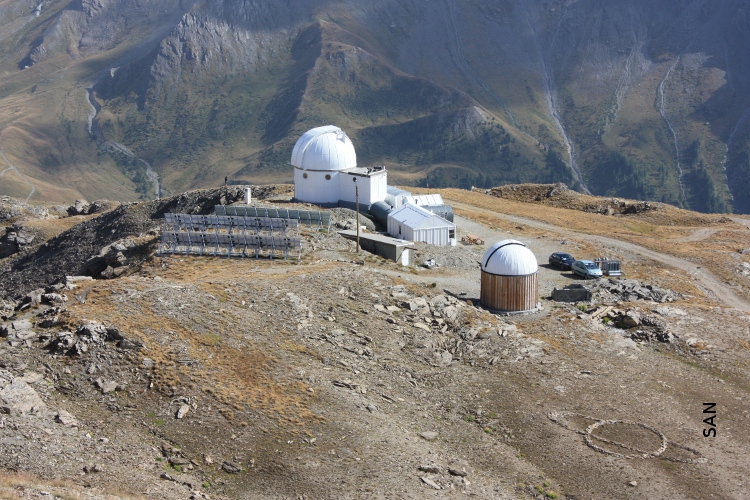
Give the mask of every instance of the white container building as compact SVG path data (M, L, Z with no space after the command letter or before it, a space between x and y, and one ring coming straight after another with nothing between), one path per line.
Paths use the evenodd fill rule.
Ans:
M423 242L434 245L452 246L456 244L455 232L456 228L454 224L427 210L412 204L407 204L388 213L387 224L388 233L395 238L417 242Z

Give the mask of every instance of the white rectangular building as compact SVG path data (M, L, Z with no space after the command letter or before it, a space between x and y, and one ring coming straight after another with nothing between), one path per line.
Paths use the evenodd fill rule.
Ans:
M388 233L396 238L417 242L424 242L429 244L447 246L456 244L455 232L456 228L454 224L427 210L412 204L407 204L388 214L387 225Z
M359 205L368 208L374 203L385 199L387 186L387 172L384 167L377 167L375 168L355 168L340 173L338 177L339 183L339 188L338 192L340 205L347 207L354 208L356 196L356 189L359 189Z

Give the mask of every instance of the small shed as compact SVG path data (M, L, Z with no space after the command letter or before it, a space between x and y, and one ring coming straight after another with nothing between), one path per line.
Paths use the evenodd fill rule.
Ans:
M411 264L411 252L414 248L412 242L398 239L374 233L363 233L359 235L361 249L397 263L401 265L407 266ZM346 230L337 232L343 237L351 240L356 241L357 237L356 231Z
M503 240L492 245L483 256L481 263L481 306L491 310L501 312L517 312L533 310L538 307L538 265L535 254L520 241L512 240Z
M456 244L455 232L456 228L454 224L435 214L423 208L407 202L407 204L389 213L387 220L388 233L393 237L416 242L424 242L429 244L447 246Z

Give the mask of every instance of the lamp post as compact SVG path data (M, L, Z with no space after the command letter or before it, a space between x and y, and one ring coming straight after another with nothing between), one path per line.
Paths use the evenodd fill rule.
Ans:
M359 207L358 186L355 186L355 194L356 216L356 244L357 248L356 250L358 254L360 250L360 219L359 215L360 215Z

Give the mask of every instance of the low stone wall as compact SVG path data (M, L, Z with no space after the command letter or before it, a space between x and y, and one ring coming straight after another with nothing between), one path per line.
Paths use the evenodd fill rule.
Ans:
M553 289L551 296L553 301L562 302L577 302L590 301L592 298L592 292L581 285L572 285L563 289Z

